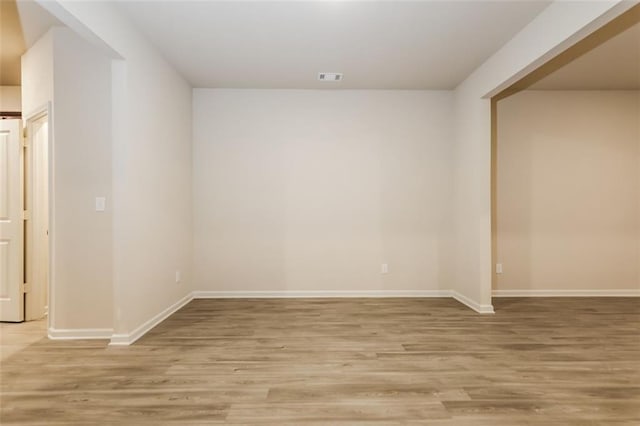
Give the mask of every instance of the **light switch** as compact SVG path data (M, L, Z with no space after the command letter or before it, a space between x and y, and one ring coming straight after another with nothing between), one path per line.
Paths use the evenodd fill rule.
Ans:
M104 197L96 197L95 200L95 209L97 212L101 212L105 211L106 205L106 198Z

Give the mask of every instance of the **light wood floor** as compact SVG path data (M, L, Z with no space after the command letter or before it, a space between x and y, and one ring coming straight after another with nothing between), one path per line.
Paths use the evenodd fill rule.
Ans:
M19 324L9 323L0 323L0 360L3 360L33 344L41 340L47 333L47 319L45 318L40 320L27 322Z
M363 299L195 300L130 347L107 347L104 341L49 341L44 338L11 354L1 362L1 424L113 424L126 425L155 424L319 424L535 425L640 425L640 299L556 299L495 299L496 315L481 316L450 299ZM1 346L11 346L12 333L3 325Z

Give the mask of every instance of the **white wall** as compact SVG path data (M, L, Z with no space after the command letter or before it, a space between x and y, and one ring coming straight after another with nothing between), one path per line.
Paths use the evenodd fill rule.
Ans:
M53 32L49 31L38 40L34 44L22 57L21 64L21 76L22 86L21 97L23 118L27 118L39 109L46 107L47 103L53 101L54 81L53 68L54 64L53 57Z
M123 134L114 141L118 164L114 164L114 192L116 211L114 237L116 264L116 291L118 296L116 332L129 333L151 318L191 292L192 243L191 150L192 137L191 128L192 89L143 39L132 33L131 40L114 46L124 57L126 76L124 97L119 104L124 115ZM181 283L175 283L176 270L181 271ZM119 22L114 22L114 31L119 32Z
M107 2L41 1L40 4L61 20L114 58L112 71L113 123L112 132L113 174L113 258L114 324L116 340L125 343L150 320L191 292L192 238L191 165L191 121L192 90L183 78L168 64L151 44L120 14L115 5ZM182 282L175 283L175 270L182 271Z
M0 111L5 112L17 112L21 111L21 86L0 86Z
M111 238L113 221L112 190L111 101L111 59L67 28L53 28L54 46L54 145L53 157L54 165L54 224L53 237L55 254L54 277L54 302L52 329L92 328L109 329L113 327L112 248ZM95 199L98 195L107 198L107 209L103 212L95 212Z
M402 91L222 90L196 89L194 97L194 223L195 287L200 290L233 291L388 291L449 289L443 278L450 205L452 92ZM381 263L389 263L389 274L380 274Z
M455 132L453 171L453 235L452 290L474 303L477 310L491 312L491 202L491 109L490 100L484 99L473 89L459 87L455 92L455 122L454 126Z
M525 91L500 101L498 105L497 170L497 262L502 263L504 273L496 276L496 290L597 290L604 291L640 289L640 267L638 260L640 245L640 186L637 178L640 172L640 98L637 91Z
M67 28L54 27L24 55L22 62L23 108L26 118L51 102L51 170L51 188L53 195L52 218L50 234L54 252L50 278L54 289L50 302L50 325L54 334L69 329L111 329L113 316L112 291L112 211L110 207L103 213L94 212L94 196L111 197L111 96L111 65L109 59Z

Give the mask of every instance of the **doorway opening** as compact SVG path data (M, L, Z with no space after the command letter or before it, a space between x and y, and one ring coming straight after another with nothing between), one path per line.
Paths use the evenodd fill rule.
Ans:
M24 250L25 314L25 321L42 319L48 314L49 298L49 117L46 110L27 119L25 128L24 167L25 184L24 203L25 216L24 225Z
M634 7L556 57L492 99L492 215L493 297L563 297L608 296L625 297L638 295L640 223L639 207L640 129L637 124L640 111L640 5Z

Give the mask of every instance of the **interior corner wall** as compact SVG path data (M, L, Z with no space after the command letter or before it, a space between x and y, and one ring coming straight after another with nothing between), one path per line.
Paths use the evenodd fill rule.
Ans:
M451 206L452 91L227 90L197 89L194 96L194 229L195 281L198 290L241 292L404 292L427 292L449 291L447 269ZM382 263L388 264L389 272L381 275Z
M110 60L67 28L54 27L26 52L22 59L23 109L26 118L51 103L51 114L49 118L51 133L50 147L52 204L50 230L53 257L50 272L53 291L50 297L50 326L52 330L74 334L74 330L108 330L112 328L112 250L111 241L112 209L108 206L106 212L94 212L94 197L99 196L111 197L110 76Z
M112 87L114 124L112 145L113 153L112 181L113 201L113 259L114 333L120 342L131 342L193 291L191 278L193 237L192 222L191 168L192 120L192 88L120 12L115 4L107 2L38 1L41 5L96 46L114 55ZM181 271L181 279L176 281L176 271Z
M503 273L496 276L496 290L597 291L640 290L640 182L640 104L639 91L524 91L498 102L497 181L497 262L503 264Z

